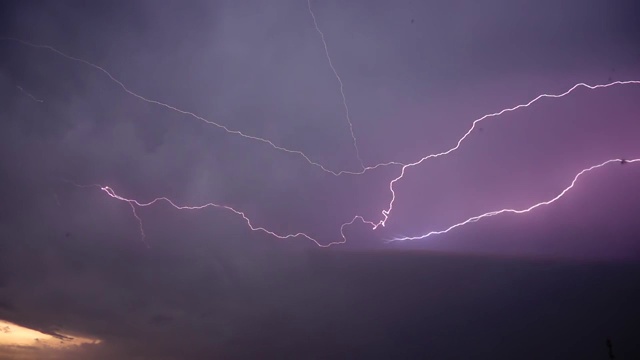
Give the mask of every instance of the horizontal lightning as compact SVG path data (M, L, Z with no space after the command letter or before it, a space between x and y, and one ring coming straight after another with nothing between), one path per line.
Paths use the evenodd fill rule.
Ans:
M637 80L611 82L606 84L592 85L580 82L561 94L541 94L528 102L485 115L474 120L466 133L460 138L453 147L445 151L428 155L412 163L403 163L393 161L365 167L359 171L333 171L312 160L302 151L292 150L278 146L269 140L245 134L204 118L188 111L182 110L162 102L146 98L130 90L120 81L103 68L88 61L68 55L51 46L36 44L16 38L0 37L0 40L11 40L35 48L46 49L70 60L83 63L103 73L111 80L121 87L126 93L148 103L158 105L181 114L189 116L224 130L228 133L265 143L278 150L298 155L305 159L308 163L336 176L345 174L354 175L360 175L375 168L393 165L401 166L400 175L390 181L388 186L391 193L391 198L388 207L381 211L382 219L376 222L367 220L357 214L352 220L341 225L340 230L341 240L327 244L323 244L311 236L303 232L288 234L280 234L262 227L254 226L245 213L229 206L212 203L196 206L178 206L170 198L160 197L146 203L120 196L111 188L107 186L98 187L114 199L126 202L130 205L139 224L142 240L146 242L146 238L141 219L136 212L136 207L146 207L158 202L166 202L176 209L181 210L196 210L212 207L223 209L243 218L251 230L263 232L280 239L284 239L302 237L312 241L321 248L346 242L344 228L358 221L372 226L373 230L385 225L392 211L396 198L395 186L404 177L407 169L421 164L430 159L446 155L458 150L480 122L487 119L528 107L544 98L561 98L582 87L593 90L617 85L640 84ZM622 159L613 159L583 170L576 176L570 186L553 199L539 203L523 210L505 209L491 212L465 220L444 230L430 232L424 235L413 237L402 237L396 238L390 241L398 241L422 239L433 235L442 234L461 226L478 221L483 218L498 215L504 213L524 213L544 205L548 205L556 201L572 188L579 177L588 172L613 162L620 162ZM343 90L342 82L331 62L324 37L318 26L308 0L309 10L313 17L316 30L320 33L330 65L340 84L345 109L356 151L357 145L353 131ZM625 161L630 163L640 161L639 159Z
M569 94L579 87L584 87L593 90L601 88L605 88L617 85L640 84L639 80L630 80L628 81L616 81L605 84L595 85L590 85L583 83L579 83L573 86L568 90L560 94L543 94L538 96L526 103L522 104L493 113L485 115L473 121L468 131L459 139L454 147L442 152L428 155L415 162L403 165L399 176L393 179L389 184L389 188L392 195L390 202L386 210L382 210L382 220L375 225L374 229L380 226L384 227L392 210L396 197L394 185L404 177L407 168L419 165L429 159L435 158L449 154L457 150L473 131L478 123L489 118L495 117L527 107L544 98L561 98Z
M14 41L33 48L49 50L67 59L85 64L103 73L127 93L147 103L154 104L184 115L190 116L196 119L221 129L230 134L238 135L244 138L261 142L269 145L273 148L288 153L298 155L305 159L308 163L319 168L328 173L338 176L344 174L358 175L381 166L398 165L403 165L395 162L389 162L365 168L358 171L334 171L327 168L323 165L314 161L302 151L288 149L278 145L267 139L246 134L238 130L233 130L226 126L200 116L192 112L183 110L163 102L147 98L131 90L104 68L86 60L69 55L51 46L38 44L16 38L6 37L0 37L0 40Z
M123 82L115 78L112 74L102 67L83 59L69 55L49 45L36 44L25 40L9 37L0 37L0 40L17 42L30 47L49 50L67 59L85 64L101 72L123 89L128 94L148 103L157 105L184 115L187 115L206 123L222 129L228 133L238 135L245 138L263 142L278 150L298 155L304 158L308 163L321 169L325 172L338 176L345 174L348 175L360 175L370 170L393 165L396 166L402 166L401 175L390 183L390 187L403 176L406 168L418 165L426 160L448 154L458 149L462 143L471 133L478 123L488 118L494 117L523 108L527 107L541 99L546 98L560 98L569 94L579 87L584 87L592 90L600 88L605 88L616 85L640 84L640 80L616 81L605 84L594 85L590 85L583 83L578 83L563 93L559 94L542 94L526 103L507 108L495 113L485 115L473 121L469 130L457 141L456 146L444 152L428 155L412 163L404 163L395 161L391 161L365 167L359 171L349 171L345 170L339 171L330 170L321 164L313 161L304 153L298 150L292 150L278 146L266 139L245 134L238 130L233 130L225 126L204 118L195 114L156 100L149 99L132 91L125 86ZM391 209L389 208L382 213L388 213ZM394 193L392 187L390 192Z
M301 237L312 241L317 245L321 247L326 247L346 242L346 238L342 230L346 226L353 223L358 217L354 218L351 222L343 224L341 228L342 237L342 241L325 244L320 243L319 241L303 232L288 234L280 234L262 227L254 226L251 220L244 212L237 210L230 206L213 203L209 203L193 206L178 205L172 200L166 197L159 197L147 202L143 202L133 199L126 198L116 193L110 186L92 185L97 186L111 197L118 200L126 202L131 206L140 225L140 231L144 241L145 235L142 225L142 221L135 211L135 206L142 207L147 207L159 202L166 202L172 207L177 210L201 210L207 208L216 208L228 211L242 218L251 230L265 233L279 239L285 239Z
M564 189L556 196L549 200L537 203L527 208L518 210L509 208L485 213L481 215L472 217L462 222L450 226L444 230L432 231L422 235L410 237L400 237L389 240L389 242L398 241L417 240L426 238L435 235L447 233L452 230L465 225L476 222L482 219L506 213L521 214L529 212L537 208L551 204L557 201L573 188L580 177L589 172L609 164L616 163L629 163L640 162L640 158L629 160L617 159L612 159L582 170L575 176L569 186Z
M381 226L384 227L391 214L396 198L395 186L404 176L408 168L419 165L427 160L447 155L457 150L473 131L478 123L487 119L525 108L544 98L560 98L569 94L578 88L583 87L593 90L618 85L640 84L640 81L630 80L628 81L615 81L607 84L591 85L584 83L578 83L563 93L557 94L543 94L538 96L526 103L507 108L495 113L488 114L474 120L469 129L457 142L455 146L445 151L428 155L412 163L404 164L396 162L381 164L366 168L365 171L389 164L402 164L400 175L389 182L389 189L392 195L387 209L381 211L382 219L378 222L367 220L362 216L356 215L352 220L341 225L340 230L341 240L323 244L313 237L305 233L298 233L281 235L261 227L254 227L248 217L242 212L227 206L210 203L196 207L178 206L167 198L158 198L144 205L134 200L119 197L111 190L110 196L117 199L141 206L147 206L162 200L169 202L175 209L201 209L207 207L213 207L224 208L238 215L242 216L249 226L251 230L264 232L280 239L303 237L314 242L317 246L324 247L346 243L344 228L358 221L371 226L374 231ZM432 232L422 237L407 237L397 238L390 241L413 240L447 232L457 227L477 221L482 218L497 215L504 212L511 212L518 213L527 211L508 209L498 211L485 214L469 219L462 223L456 224L449 228L441 231ZM621 161L621 159L614 159L593 167L597 168L611 162ZM589 168L578 174L575 180L582 174L594 168ZM545 203L534 205L534 208L545 204ZM558 198L572 187L572 186L565 190ZM137 214L134 214L140 223L141 221ZM627 162L637 162L636 158ZM334 174L339 175L343 172ZM141 233L143 233L141 224Z
M241 217L252 231L257 231L265 233L279 239L300 238L305 238L315 243L317 246L326 248L335 245L344 244L347 240L344 231L346 227L351 225L358 221L372 226L374 230L380 225L377 223L365 220L362 216L355 216L351 221L344 223L340 226L340 232L341 240L328 243L323 243L306 233L302 232L287 234L279 234L266 228L253 225L249 217L243 212L226 205L222 205L214 203L207 203L202 205L192 206L177 205L174 201L166 197L162 197L156 198L148 202L141 202L137 200L126 198L117 194L110 186L91 185L97 186L111 197L118 200L126 202L130 205L139 224L143 242L147 245L141 219L136 212L135 206L142 207L150 206L158 202L165 202L177 210L199 210L211 207L225 210ZM472 217L464 221L450 226L443 230L436 231L432 231L422 235L409 237L399 237L386 241L389 242L417 240L423 239L431 236L443 234L462 226L476 222L482 219L506 213L521 214L529 212L537 208L554 203L571 190L575 185L580 177L594 170L613 163L640 163L640 158L628 160L620 159L611 159L596 165L586 168L581 171L574 177L569 186L564 189L557 195L549 200L540 202L521 210L507 208Z

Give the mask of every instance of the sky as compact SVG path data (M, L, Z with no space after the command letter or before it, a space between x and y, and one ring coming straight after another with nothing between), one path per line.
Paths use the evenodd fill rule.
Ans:
M390 358L504 359L607 358L606 338L611 338L616 359L638 358L640 350L637 340L640 296L640 159L640 101L640 6L631 0L506 1L292 1L65 1L3 1L0 15L0 359L263 359ZM483 216L504 209L523 210L544 202L531 211Z

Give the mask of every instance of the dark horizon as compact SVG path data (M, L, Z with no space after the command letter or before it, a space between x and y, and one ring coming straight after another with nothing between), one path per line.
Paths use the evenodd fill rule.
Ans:
M336 251L312 251L271 275L268 283L245 283L235 273L235 285L229 288L246 309L262 304L263 310L242 315L242 336L223 346L215 339L225 338L214 326L217 310L209 304L192 302L198 294L211 292L196 280L186 285L178 279L154 279L136 272L134 279L120 278L117 282L126 294L141 286L180 288L182 296L145 291L147 296L137 300L144 303L164 298L178 308L187 309L197 317L177 317L165 312L145 312L144 316L133 309L111 315L107 324L125 321L128 316L135 315L137 326L124 331L97 325L105 320L98 313L70 308L64 312L64 321L70 325L58 329L63 332L75 328L79 336L91 335L101 339L103 347L86 345L75 352L58 351L67 358L111 358L125 355L115 350L124 345L122 335L150 345L145 348L128 348L128 357L165 358L284 359L317 358L463 358L472 355L478 358L519 358L524 359L559 358L606 359L608 354L606 339L611 337L617 359L631 359L640 354L640 347L637 341L640 295L637 290L640 268L637 263L586 263L541 260L501 259L467 255L385 252L360 254ZM0 314L5 320L19 322L25 318L21 304L12 304L12 308L0 307ZM191 329L198 339L187 339L172 333L174 328ZM33 315L23 326L37 325L39 316ZM158 253L151 251L153 259L159 257Z

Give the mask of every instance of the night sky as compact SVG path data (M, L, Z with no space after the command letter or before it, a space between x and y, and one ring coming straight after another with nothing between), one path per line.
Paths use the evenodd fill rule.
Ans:
M2 1L0 11L0 359L579 359L608 359L607 338L611 339L616 359L640 359L640 279L640 5L634 0L523 1L312 0L304 0L240 1L70 0L66 1ZM454 151L406 168L394 187L395 200L384 226L379 225L392 198L389 183L400 176L403 165L452 149L479 118L530 102L541 94L559 95L583 83L562 97L544 97L527 106L479 121ZM502 213L420 239L412 239L500 209L522 210L559 196L582 170L604 163L580 176L572 188L554 202L520 214ZM26 339L26 328L39 331L40 340ZM163 199L177 206L220 205L179 210Z

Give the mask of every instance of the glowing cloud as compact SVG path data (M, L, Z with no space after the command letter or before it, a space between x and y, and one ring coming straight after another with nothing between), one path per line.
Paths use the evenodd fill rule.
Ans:
M59 349L70 348L86 344L99 344L101 341L97 339L92 339L84 337L72 336L62 333L57 336L47 334L11 323L6 321L0 320L0 347L29 347Z

